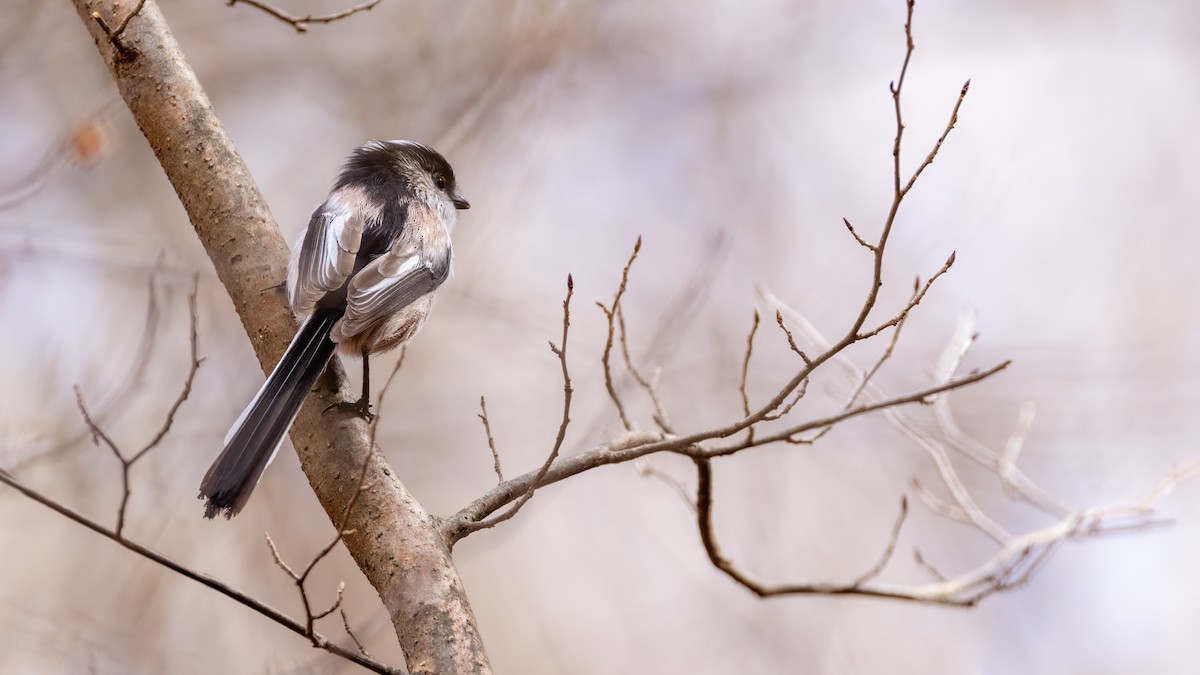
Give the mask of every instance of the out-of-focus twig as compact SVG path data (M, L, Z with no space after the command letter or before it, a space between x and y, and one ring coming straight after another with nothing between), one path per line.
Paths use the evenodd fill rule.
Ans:
M193 287L188 297L190 325L190 357L189 370L180 393L166 414L162 427L148 443L131 456L127 458L113 441L98 425L88 411L79 387L75 387L76 403L95 443L103 442L122 465L122 498L118 506L115 530L116 537L120 539L124 537L123 533L126 519L126 512L131 493L130 480L130 471L133 465L157 447L170 430L177 412L183 403L189 397L196 373L203 359L197 355L197 304L198 276L194 280Z
M276 19L291 26L299 33L304 33L308 31L310 24L328 24L344 19L357 13L371 10L383 0L371 0L331 14L296 16L264 2L257 0L226 0L226 5L231 7L237 4L245 4L260 10Z

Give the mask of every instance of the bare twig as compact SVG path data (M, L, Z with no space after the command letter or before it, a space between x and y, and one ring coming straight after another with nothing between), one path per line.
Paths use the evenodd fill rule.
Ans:
M623 308L618 306L616 313L620 335L619 336L622 352L628 371L638 385L645 390L655 410L653 418L655 422L664 433L673 434L674 432L664 406L661 401L657 388L658 379L662 369L656 369L651 379L647 380L636 367L630 355Z
M486 400L484 396L480 396L480 402L481 412L478 416L481 420L484 428L489 448L493 457L494 463L494 470L500 483L504 481L501 465L500 457L491 431L490 424L486 407Z
M896 315L870 331L859 336L859 340L865 340L873 337L887 328L897 325L905 321L910 312L920 303L934 283L949 270L956 260L956 255L953 251L943 265L922 287L918 283L913 295L906 306Z
M878 562L867 572L853 581L851 585L860 586L878 577L884 570L890 561L895 551L901 530L908 513L908 506L907 497L902 497L900 509L892 529L885 549Z
M925 559L919 548L913 548L913 554L915 562L929 573L934 578L939 581L945 581L946 577Z
M370 11L383 0L371 0L335 13L324 15L316 15L294 16L280 9L259 0L226 0L226 4L231 7L239 3L251 6L291 26L299 33L307 32L310 24L329 24L348 17L359 12Z
M709 457L714 457L731 454L747 448L777 442L787 442L804 432L836 425L846 420L865 414L913 403L923 403L935 395L967 386L985 379L1007 368L1012 361L1005 361L984 371L976 371L947 383L943 383L912 392L908 394L854 407L826 417L796 425L758 438L752 443L740 442L726 446L704 448L688 454L694 454Z
M632 431L633 427L614 384L611 365L611 355L615 340L616 323L615 323L621 300L627 287L629 272L640 251L642 240L640 235L623 270L621 280L610 307L598 302L596 303L605 315L607 320L607 336L602 358L606 389L617 410L619 416L626 431Z
M181 391L166 415L162 428L144 447L129 458L125 457L118 447L106 433L100 428L89 412L85 404L82 393L78 386L74 388L77 406L92 436L93 443L103 442L122 465L122 498L118 506L115 533L118 538L123 538L127 507L131 495L130 472L132 466L158 445L170 430L177 411L190 394L195 375L203 359L197 355L197 303L198 275L193 279L193 288L188 297L190 325L189 333L190 351L189 371Z
M345 632L349 636L356 646L360 654L368 658L372 658L350 627L347 615L344 606L338 608L341 616Z
M110 27L106 21L98 11L93 11L90 16L98 25L119 52L127 57L132 56L132 51L121 39L132 18L133 18L141 12L146 3L146 0L139 0L135 8L124 17L117 25L115 29Z
M798 355L805 364L811 366L812 362L810 358L798 347L793 334L786 324L781 311L776 309L776 322L785 335L791 350Z
M739 385L739 390L743 407L743 413L745 417L751 417L750 403L747 391L747 381L753 350L754 338L760 324L760 316L757 310L753 314L752 326L747 337ZM754 425L747 427L747 443L754 443Z
M556 438L550 453L545 461L528 482L525 490L506 511L488 518L481 518L468 522L459 521L452 523L454 527L446 529L448 541L453 542L475 531L490 528L511 518L528 502L547 475L558 456L563 443L570 420L570 414L573 390L568 367L567 357L570 320L570 303L573 296L573 278L568 274L566 296L563 302L563 325L561 341L557 347L552 341L549 348L559 359L563 382L563 412ZM613 306L619 303L619 295ZM610 347L611 345L611 323L610 325ZM633 255L636 256L637 246Z
M847 408L851 407L856 403L866 387L870 384L873 377L877 374L884 364L893 354L908 315L904 312L899 321L895 324L895 328L885 349L873 365L862 377L860 383L850 396L845 406ZM920 291L919 277L913 291L914 299Z
M849 232L858 243L870 251L875 252L876 247L863 239L857 232L847 218L843 218L843 221Z
M683 500L693 511L697 508L689 491L682 483L666 473L656 468L643 458L640 458L633 461L633 465L643 477L655 479L671 488L673 492Z

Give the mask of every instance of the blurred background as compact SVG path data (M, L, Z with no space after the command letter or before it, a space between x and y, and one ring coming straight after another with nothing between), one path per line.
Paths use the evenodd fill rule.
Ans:
M584 451L620 429L602 381L603 317L593 301L609 301L635 238L645 240L625 305L633 355L647 371L660 366L664 403L681 431L723 426L740 413L737 385L746 332L765 286L832 338L847 329L870 282L869 256L843 230L843 216L874 237L889 205L893 115L887 87L903 58L902 0L586 2L385 0L373 10L302 34L248 6L164 0L162 9L290 242L303 227L349 150L368 138L424 140L448 156L472 205L455 233L456 267L382 411L381 444L409 488L433 514L448 515L495 484L491 458L476 413L484 394L507 476L536 468L551 446L562 408L558 364L545 343L558 337L566 274L576 279L571 364L578 396L564 453ZM966 431L1000 449L1027 401L1039 412L1021 463L1031 478L1079 508L1141 496L1173 466L1200 455L1195 188L1200 171L1200 6L1188 0L926 1L917 6L915 54L906 91L906 166L915 166L942 128L963 80L973 81L956 130L905 206L891 242L879 318L904 301L914 275L931 275L954 249L958 262L911 318L897 354L876 381L893 394L930 384L936 359L961 316L975 311L981 336L966 368L1015 359L1008 371L953 398ZM176 197L128 113L70 2L7 0L0 36L0 301L0 466L74 508L111 523L120 497L120 469L105 449L92 446L71 392L77 384L102 427L130 453L157 430L187 371L187 290L199 273L202 369L165 442L135 468L127 535L295 614L300 603L262 541L269 531L287 560L303 565L333 534L291 452L281 453L243 514L231 522L203 522L195 491L225 432L264 377ZM1194 634L1200 618L1200 484L1187 484L1162 505L1174 527L1068 544L1029 585L967 610L858 599L801 597L759 601L708 564L689 507L669 483L627 464L593 471L540 492L516 519L461 542L455 554L497 673L1194 673ZM261 673L358 672L227 599L142 560L7 489L0 489L0 670L9 673ZM717 463L717 522L725 552L762 579L848 581L873 566L913 476L936 483L925 456L880 418L842 425L816 446L760 449ZM917 583L929 578L911 559L914 546L945 574L972 568L995 551L986 536L914 505L886 581ZM340 547L317 571L311 585L320 604L344 581L351 624L375 656L403 663L379 600ZM1005 497L995 476L966 464L962 474L984 509L1018 533L1049 521ZM749 393L763 402L797 365L770 322L765 322ZM836 386L817 383L794 415L813 416L841 400ZM689 464L668 456L647 463L692 491ZM624 377L621 385L640 425L650 427L650 404ZM352 3L279 0L293 13L337 11ZM883 343L850 354L867 367Z

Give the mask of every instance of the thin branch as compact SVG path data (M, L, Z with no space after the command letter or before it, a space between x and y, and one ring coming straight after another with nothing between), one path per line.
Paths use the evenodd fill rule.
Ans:
M867 572L853 581L852 586L861 586L879 576L884 570L892 558L896 548L901 530L908 513L908 505L907 498L903 496L899 513L894 523L885 549L878 562Z
M913 554L915 562L929 573L934 578L938 581L945 581L946 577L930 563L924 557L919 548L914 547Z
M616 313L618 322L620 344L627 369L637 384L645 390L655 410L653 420L664 433L673 434L674 432L664 406L661 401L657 388L658 379L661 373L661 369L656 369L651 379L647 380L635 366L630 354L624 317L623 307L618 306Z
M367 658L372 658L350 627L347 615L344 606L338 608L342 619L344 630L354 643L361 654Z
M102 16L98 11L93 11L91 14L92 19L96 22L117 50L127 57L132 55L132 50L120 40L132 19L141 12L146 3L146 0L140 0L134 9L130 12L120 21L115 29L111 28Z
M903 395L867 404L863 404L820 419L809 421L756 439L754 443L740 442L732 445L699 449L694 454L707 457L714 457L726 455L751 447L786 441L806 431L833 426L846 420L869 413L913 403L923 403L935 395L963 387L983 380L1005 369L1012 363L1009 359L984 371L977 371L952 381L932 386Z
M644 457L633 461L633 465L643 477L655 479L671 488L674 493L682 499L684 503L688 505L690 509L694 511L696 509L696 505L687 489L681 482L650 464Z
M599 302L596 303L605 315L607 320L607 336L602 358L606 389L627 432L634 428L627 414L614 384L611 365L611 355L615 340L616 320L617 313L620 308L620 303L627 287L629 272L640 251L642 240L640 235L623 270L620 283L616 292L611 307Z
M844 407L848 408L853 406L874 377L894 352L908 315L904 314L896 324L889 341L885 349L870 369L865 372L857 388L852 393ZM919 278L918 285L914 287L914 297L919 291Z
M329 24L348 17L359 12L370 11L383 0L371 0L338 12L326 15L314 15L296 16L259 0L226 0L226 5L231 7L237 4L245 4L255 8L291 26L299 33L307 32L310 24Z
M750 403L747 391L747 382L750 364L753 351L754 338L760 324L760 316L757 310L754 311L752 326L747 337L739 385L739 390L743 407L743 413L745 417L751 417ZM747 443L754 443L754 426L750 425L747 430Z
M159 444L170 430L177 412L183 403L190 395L195 376L205 357L198 357L197 310L197 299L199 274L193 276L193 287L188 296L189 315L190 319L189 328L190 361L188 373L181 391L166 415L163 425L151 441L132 457L129 461L130 466L159 445Z
M481 412L478 416L481 420L484 428L489 448L493 457L494 463L494 470L500 483L504 482L500 458L491 430L486 405L486 400L484 396L480 396L480 402Z
M847 218L843 218L843 222L850 233L853 237L860 245L873 252L876 250L876 247L862 238L857 232Z
M511 518L530 500L547 475L558 456L563 443L569 423L573 389L569 373L567 357L570 320L570 303L573 296L573 278L568 274L566 296L563 302L562 336L559 347L550 342L550 349L559 359L563 382L563 412L556 438L549 456L528 482L527 488L506 511L488 518L481 518L468 522L456 521L455 527L446 529L448 540L452 543L478 530L490 528ZM639 237L638 247L635 247L634 258L640 243ZM619 293L613 307L619 302ZM611 323L610 325L610 347L611 345ZM620 288L624 289L624 281Z
M968 93L970 85L969 78L961 88L960 93L953 107L949 121L926 158L916 169L902 190L902 195L907 194L913 187L919 177L926 168L933 163L947 137L956 125L959 111Z
M957 255L953 251L943 265L923 286L916 290L906 306L896 315L870 331L859 335L857 340L865 340L873 337L888 328L899 324L906 320L908 315L923 299L935 282L953 266Z
M162 554L130 540L31 488L26 486L4 471L0 469L0 482L16 490L25 496L148 560L207 587L253 610L303 637L309 638L305 625L265 603L207 575L197 572ZM357 654L338 645L319 633L313 633L322 649L378 673L386 675L400 675L403 671L377 661L363 654Z
M813 361L798 347L793 334L786 324L782 315L781 311L776 309L776 321L778 326L784 333L787 339L790 349L799 356L806 365L811 366Z

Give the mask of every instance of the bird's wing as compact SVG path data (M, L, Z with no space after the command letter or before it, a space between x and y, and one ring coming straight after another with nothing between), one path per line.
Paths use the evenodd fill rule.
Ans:
M340 288L353 272L355 262L361 243L366 217L364 205L335 191L313 214L298 254L294 257L289 276L290 300L293 312L301 316L309 315L324 295Z
M449 277L451 265L452 252L449 235L441 221L432 210L422 205L412 204L409 209L405 232L389 251L373 261L352 277L348 285L347 310L333 332L333 340L340 341L361 332L380 319L399 311L423 296L433 291Z

